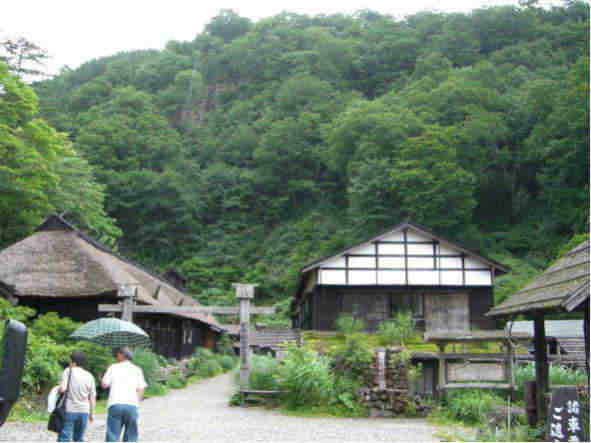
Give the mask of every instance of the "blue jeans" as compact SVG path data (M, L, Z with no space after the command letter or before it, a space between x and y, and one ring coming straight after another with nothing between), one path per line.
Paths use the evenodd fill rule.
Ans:
M58 442L68 442L72 441L79 442L83 441L88 421L89 415L88 413L66 412L64 425L58 436Z
M116 404L109 407L108 412L107 424L106 441L109 442L114 442L121 441L120 439L122 428L125 428L122 442L137 442L138 438L138 428L137 424L138 418L138 407L136 406L123 404Z

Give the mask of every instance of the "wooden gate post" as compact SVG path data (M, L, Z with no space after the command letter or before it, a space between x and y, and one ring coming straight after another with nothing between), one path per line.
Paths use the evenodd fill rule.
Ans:
M130 284L120 284L118 290L118 295L122 300L122 312L121 319L129 322L133 322L133 314L134 308L135 298L137 294L137 286Z
M250 284L245 284L235 283L232 285L236 291L236 296L240 302L240 385L241 389L247 389L249 384L250 366L250 346L249 342L250 322L250 302L254 297L254 289L256 285Z
M547 407L546 396L549 386L549 373L545 331L544 312L537 312L534 317L534 338L535 360L536 382L536 394L537 416L539 424L544 422L546 418L546 413Z

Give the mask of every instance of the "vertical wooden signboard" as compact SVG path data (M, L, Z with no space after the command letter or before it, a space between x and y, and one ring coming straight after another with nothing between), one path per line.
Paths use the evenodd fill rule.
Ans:
M548 414L548 423L547 432L549 441L560 442L570 442L585 441L583 433L583 425L582 421L583 415L583 409L575 386L570 387L562 387L553 389L551 405Z

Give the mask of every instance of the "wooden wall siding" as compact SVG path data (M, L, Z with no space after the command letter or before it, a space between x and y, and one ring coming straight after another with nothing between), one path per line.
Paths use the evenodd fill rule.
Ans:
M397 307L392 304L404 295L407 301L413 298L421 297L424 299L428 296L436 297L442 295L458 293L458 288L428 287L394 288L369 286L363 287L344 286L320 286L308 299L312 310L309 323L303 322L304 318L300 317L302 323L294 323L294 327L305 329L326 330L334 330L336 320L341 313L351 313L352 304L359 304L358 315L362 317L368 324L370 330L374 330L382 317L383 301L375 301L381 297L386 297L388 305L386 318L390 318ZM469 321L471 328L482 329L489 329L494 328L494 321L484 315L493 304L493 292L492 287L473 288L459 289L467 295ZM424 318L417 318L417 325L419 329L425 329Z
M108 304L117 303L118 299L113 295L107 295L96 297L57 298L43 297L20 297L17 305L30 307L36 310L38 316L51 312L55 312L62 316L66 316L78 322L89 322L105 315L98 312L98 304Z
M492 286L494 269L483 262L454 249L441 245L437 240L423 236L410 229L407 231L394 233L383 239L360 246L344 255L322 263L318 272L318 285L404 285L419 286L423 285L446 286Z
M456 294L440 294L434 295L430 294L425 296L425 329L430 332L449 331L468 331L470 328L470 320L468 295L464 293L458 293Z

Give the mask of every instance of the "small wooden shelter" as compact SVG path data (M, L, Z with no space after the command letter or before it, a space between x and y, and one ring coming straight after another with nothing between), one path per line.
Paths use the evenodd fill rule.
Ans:
M495 323L483 315L493 306L493 285L495 277L509 271L505 266L457 243L446 239L415 223L404 222L373 238L328 257L322 258L303 267L297 291L292 302L293 328L319 330L334 330L336 320L341 313L353 314L364 321L370 331L399 311L411 312L419 328L426 330L465 331L472 329L492 329Z
M12 302L31 307L37 310L38 314L53 312L84 322L104 316L98 309L99 304L118 303L123 286L132 286L136 294L136 303L143 305L170 306L201 306L198 302L175 287L170 282L142 266L118 254L99 242L76 229L60 216L54 215L45 220L32 235L0 251L0 280L14 287L15 291ZM155 351L166 357L179 359L191 355L197 346L214 347L222 328L211 315L195 313L180 313L176 314L140 314L133 320L150 334Z
M537 400L538 411L544 411L546 402L545 396L549 389L548 362L546 334L544 317L549 314L560 312L583 312L583 331L585 339L586 368L589 374L589 241L584 241L559 259L523 289L489 311L487 315L511 317L522 314L533 317L534 323L534 343L536 368Z

